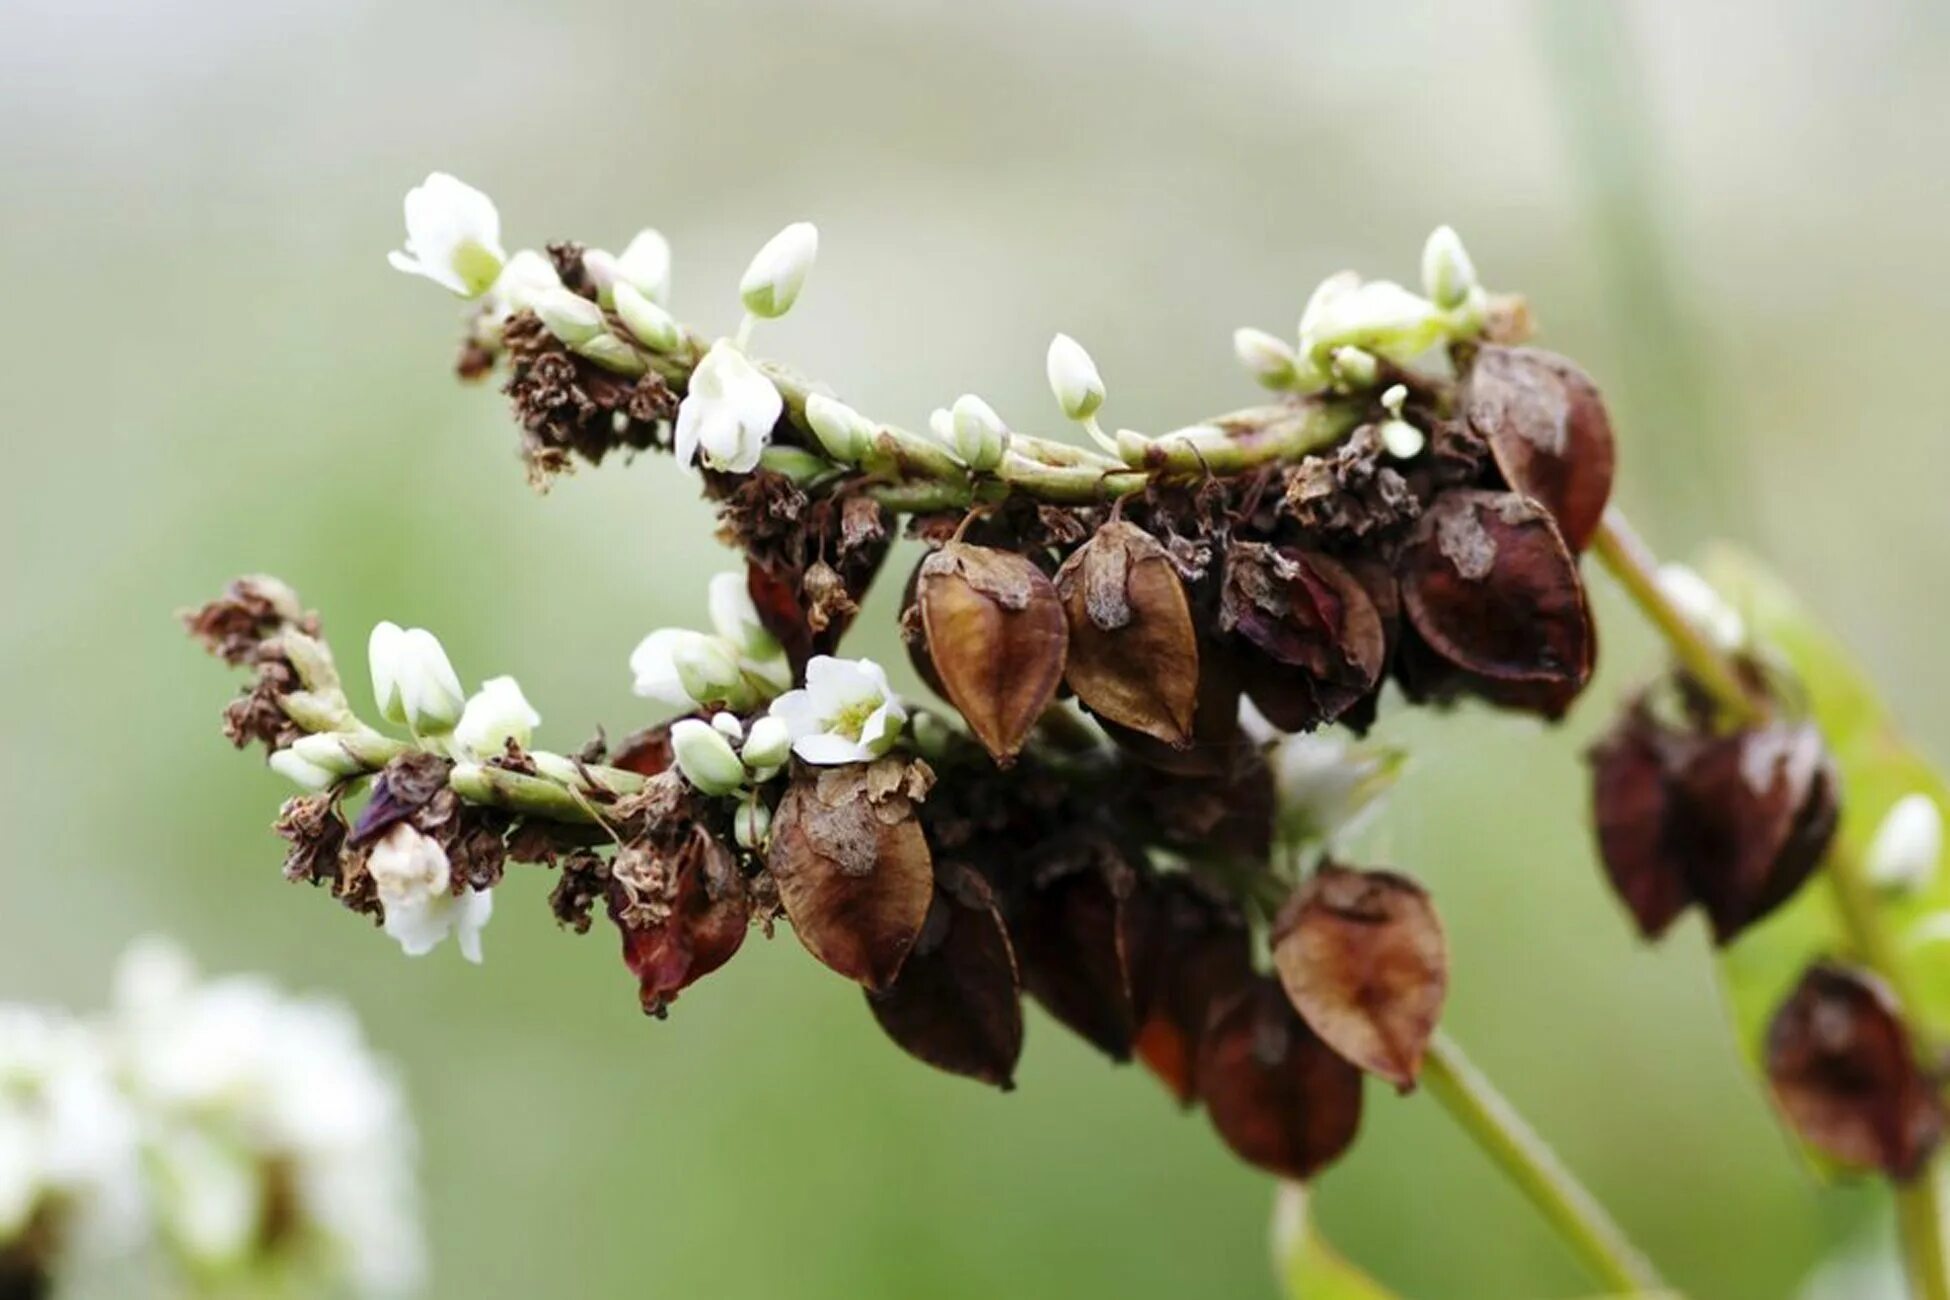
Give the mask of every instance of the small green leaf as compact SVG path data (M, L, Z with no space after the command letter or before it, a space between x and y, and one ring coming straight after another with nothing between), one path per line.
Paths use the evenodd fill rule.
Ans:
M1394 1294L1336 1253L1312 1226L1307 1189L1298 1183L1282 1182L1277 1190L1271 1232L1276 1274L1288 1300L1400 1300Z
M1842 813L1837 842L1839 849L1860 859L1889 809L1904 796L1920 792L1950 811L1950 787L1940 770L1899 735L1892 713L1881 701L1864 670L1834 635L1819 624L1783 583L1750 555L1723 546L1710 553L1701 573L1743 615L1750 636L1765 655L1785 666L1828 744L1841 776ZM1826 875L1818 875L1789 903L1722 953L1720 967L1743 1049L1757 1069L1762 1065L1767 1028L1775 1012L1809 963L1820 956L1848 955L1850 944ZM1927 886L1906 895L1883 895L1879 900L1900 953L1913 967L1906 982L1920 996L1923 1036L1934 1042L1950 1041L1950 919L1950 874L1941 862Z

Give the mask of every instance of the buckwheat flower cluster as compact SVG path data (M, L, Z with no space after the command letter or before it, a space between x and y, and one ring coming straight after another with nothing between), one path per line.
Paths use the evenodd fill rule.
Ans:
M13 1294L84 1292L105 1277L127 1293L404 1295L417 1289L425 1271L415 1178L415 1135L402 1093L390 1070L373 1056L349 1011L337 1003L290 997L261 979L241 975L202 982L182 952L154 939L137 945L122 959L110 1012L86 1021L23 1007L0 1008L0 1274Z

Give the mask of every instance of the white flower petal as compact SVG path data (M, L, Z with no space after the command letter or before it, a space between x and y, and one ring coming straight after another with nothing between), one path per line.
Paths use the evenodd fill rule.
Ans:
M794 741L793 752L804 762L819 765L832 765L868 761L875 756L866 746L842 736L821 732L804 736Z

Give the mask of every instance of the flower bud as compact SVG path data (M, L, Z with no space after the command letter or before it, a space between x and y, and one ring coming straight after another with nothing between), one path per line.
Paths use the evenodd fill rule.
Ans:
M552 262L545 256L531 249L518 250L510 259L494 285L493 296L500 307L509 312L531 308L536 296L546 290L562 288L561 280Z
M745 682L735 649L721 638L700 635L679 641L673 652L672 658L677 678L690 698L700 703L742 704L749 696L749 688Z
M1732 652L1740 649L1745 639L1744 619L1709 583L1690 567L1675 562L1660 566L1657 584L1668 601L1677 608L1686 621L1702 633L1721 651Z
M758 852L764 849L769 836L772 820L772 811L762 803L752 800L740 803L734 815L734 838L739 846L753 852Z
M674 760L681 773L690 784L706 794L722 796L736 793L744 784L746 775L744 766L728 741L708 723L695 719L684 719L672 724L670 735Z
M953 412L945 408L935 408L929 415L928 424L929 430L937 440L945 445L952 447L955 441Z
M342 737L335 733L318 733L299 738L288 748L303 760L339 778L362 775L369 769L348 751Z
M870 422L846 404L824 394L814 393L807 398L805 404L806 421L828 455L836 461L847 464L857 463L866 452L871 442L872 430Z
M1912 793L1897 801L1880 823L1864 856L1869 879L1891 892L1914 893L1928 886L1934 878L1941 859L1943 844L1942 815L1936 803L1926 794Z
M671 249L665 237L655 229L645 228L635 235L616 260L617 283L628 285L644 297L661 306L669 301L671 273Z
M1475 268L1459 237L1452 227L1445 225L1435 229L1428 238L1422 254L1422 280L1424 293L1439 307L1449 311L1463 306L1478 285Z
M607 332L602 312L596 303L566 288L542 290L534 298L533 309L551 334L571 349L585 344Z
M972 394L965 394L955 402L951 418L953 442L958 454L972 471L989 473L999 465L1010 441L1010 433L996 412L982 399Z
M582 268L597 292L597 302L606 307L613 304L613 288L621 277L616 256L600 248L589 248L582 253Z
M707 588L707 603L711 624L717 635L748 659L762 660L774 658L782 652L779 643L765 627L749 593L746 574L739 571L729 571L712 576Z
M1105 399L1106 390L1098 369L1089 354L1076 340L1065 334L1057 334L1049 346L1046 358L1046 368L1049 385L1065 415L1072 420L1085 420L1094 415Z
M815 261L818 244L817 228L811 223L799 222L786 227L765 244L751 262L741 280L740 291L745 308L755 316L769 318L781 317L793 306Z
M1252 328L1240 328L1233 334L1233 346L1236 357L1258 382L1269 389L1282 390L1292 388L1297 378L1297 355L1293 347L1281 339L1263 330Z
M733 713L721 711L711 716L710 723L711 727L735 746L744 739L743 725Z
M745 764L754 770L773 769L784 765L791 755L792 745L791 731L783 718L768 714L754 720L749 727L740 753Z
M633 337L651 350L666 353L676 350L682 341L682 328L671 314L627 281L619 281L612 290L616 313Z
M303 789L315 792L321 792L330 788L341 779L338 774L314 762L294 746L272 752L268 759L268 766Z
M510 740L525 750L532 740L533 728L541 722L539 716L526 699L516 679L510 676L501 676L484 681L480 691L468 699L454 731L454 741L468 752L486 758L502 753Z
M466 699L458 678L439 640L424 628L403 629L389 621L374 627L369 642L369 663L375 697L384 716L421 734L444 734L458 722Z
M1380 379L1380 361L1371 353L1359 348L1347 347L1334 351L1329 358L1329 368L1333 379L1340 388L1350 391L1370 390Z
M1370 281L1333 293L1318 307L1310 303L1309 315L1301 334L1301 352L1317 361L1332 356L1339 348L1359 348L1398 364L1408 364L1443 338L1447 324L1435 304L1391 281Z
M1385 449L1397 459L1410 459L1421 453L1426 443L1426 438L1422 431L1414 425L1402 419L1390 419L1379 425L1379 435Z

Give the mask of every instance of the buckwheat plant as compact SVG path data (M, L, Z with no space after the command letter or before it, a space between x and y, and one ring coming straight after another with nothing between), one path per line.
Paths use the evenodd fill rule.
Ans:
M407 247L393 261L471 302L459 374L501 378L531 482L646 451L692 466L743 566L709 583L710 630L654 630L630 659L636 693L674 716L615 745L541 748L535 712L507 677L469 693L432 634L381 624L367 648L377 715L357 713L317 620L280 581L247 577L187 619L194 636L253 681L225 712L225 732L305 788L278 815L289 877L321 886L417 954L452 936L472 960L507 863L553 871L555 917L580 933L604 915L652 1015L782 918L816 960L862 987L868 1010L901 1049L940 1068L1007 1089L1023 1043L1023 993L1114 1061L1138 1060L1245 1161L1298 1185L1351 1148L1371 1074L1403 1094L1425 1085L1613 1291L1651 1294L1655 1271L1438 1026L1448 989L1447 943L1430 894L1408 874L1348 860L1352 823L1372 817L1403 756L1357 740L1384 707L1483 705L1557 720L1580 700L1597 654L1581 559L1607 569L1673 648L1671 669L1636 695L1591 755L1597 847L1628 917L1651 939L1696 907L1710 923L1743 1040L1783 1118L1822 1175L1876 1174L1894 1186L1916 1295L1947 1299L1938 1173L1950 1007L1950 883L1940 871L1943 778L1906 746L1846 656L1753 561L1722 551L1699 572L1656 565L1609 502L1616 444L1598 386L1570 359L1530 347L1523 300L1485 289L1453 230L1429 237L1417 289L1342 272L1320 283L1290 336L1242 328L1233 347L1263 400L1171 430L1117 428L1110 386L1081 342L1058 335L1046 360L1056 411L1082 438L1030 432L971 393L913 429L865 414L756 349L761 326L799 303L819 244L811 225L788 225L750 263L730 335L703 334L673 314L668 244L646 229L617 255L568 243L506 255L492 203L440 174L407 197ZM946 707L900 700L880 667L838 651L900 533L927 548L907 582L901 631L916 670ZM1297 1189L1281 1200L1281 1273L1306 1296L1383 1294L1316 1239Z

